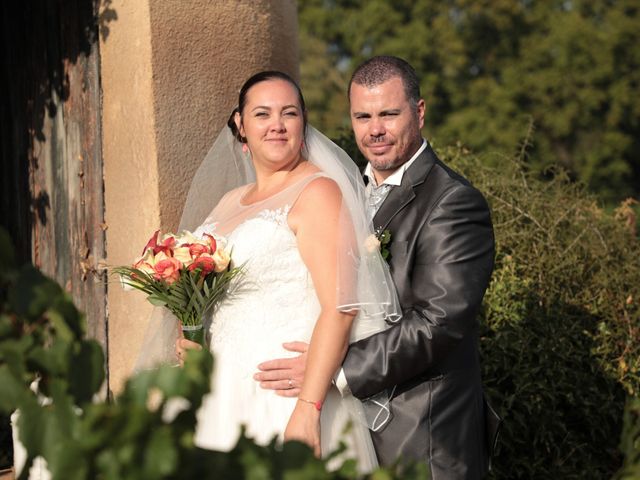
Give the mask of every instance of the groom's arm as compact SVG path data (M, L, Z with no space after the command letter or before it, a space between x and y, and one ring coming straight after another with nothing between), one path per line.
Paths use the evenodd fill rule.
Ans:
M482 195L472 187L462 186L445 194L421 228L410 275L410 303L404 297L403 317L397 324L387 330L352 344L343 363L343 368L350 390L356 397L365 398L433 371L460 343L466 336L477 332L477 315L493 268L494 246L493 231L488 207Z

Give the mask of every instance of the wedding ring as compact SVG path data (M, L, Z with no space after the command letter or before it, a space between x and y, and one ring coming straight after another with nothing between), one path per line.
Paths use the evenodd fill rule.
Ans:
M289 378L288 381L288 387L289 389L293 388L293 382L291 378Z

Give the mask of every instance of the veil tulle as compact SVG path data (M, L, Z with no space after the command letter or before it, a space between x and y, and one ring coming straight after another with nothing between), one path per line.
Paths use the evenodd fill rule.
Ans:
M324 175L336 182L342 192L342 204L339 246L337 289L338 309L345 311L358 310L351 332L351 343L381 331L400 318L401 310L387 265L372 241L373 227L366 215L365 189L359 169L344 151L313 127L307 126L303 157L320 169ZM234 210L229 211L221 200L228 192L255 181L255 172L249 156L242 152L242 146L225 126L197 170L189 190L178 229L194 231L204 225L237 225L243 221L243 216ZM150 321L149 333L145 338L135 370L150 368L159 363L175 363L174 344L179 335L179 327L173 316L161 308L155 308ZM390 416L387 393L383 393L364 403L364 411L356 406L361 402L346 402L356 404L351 413L374 430L380 428Z

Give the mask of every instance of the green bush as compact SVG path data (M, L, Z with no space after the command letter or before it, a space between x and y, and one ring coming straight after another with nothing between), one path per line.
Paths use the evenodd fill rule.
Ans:
M637 480L640 476L640 397L632 397L628 401L624 417L624 428L621 446L621 450L625 455L625 460L623 466L614 478L616 480Z
M493 402L505 419L491 478L498 479L530 478L595 479L611 478L622 462L619 446L625 397L637 397L640 392L640 280L640 243L636 237L633 212L628 201L611 215L600 208L594 198L560 172L550 172L551 180L542 182L525 171L521 162L503 159L500 170L484 168L480 159L460 147L441 151L442 158L470 179L486 196L491 206L497 244L496 267L485 300L481 320L481 348L484 383Z

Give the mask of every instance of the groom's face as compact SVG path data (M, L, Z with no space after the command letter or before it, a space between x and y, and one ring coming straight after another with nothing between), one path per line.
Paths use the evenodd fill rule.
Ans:
M421 129L424 123L424 102L422 98L415 106L407 99L401 77L394 77L378 85L370 87L358 84L352 84L350 94L350 110L352 125L358 147L370 163L378 181L385 179L412 157L422 143Z

